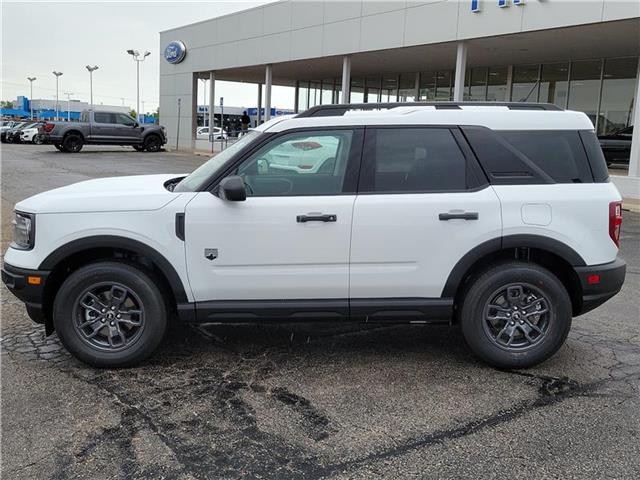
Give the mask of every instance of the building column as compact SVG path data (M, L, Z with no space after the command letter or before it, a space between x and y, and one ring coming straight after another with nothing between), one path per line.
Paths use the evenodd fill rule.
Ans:
M640 177L640 97L640 60L639 63L636 79L636 87L634 105L633 123L634 127L633 132L628 175L631 177Z
M416 72L415 77L415 88L414 101L416 102L420 101L420 72Z
M512 101L511 96L512 87L513 83L513 65L508 65L507 69L506 90L505 94L505 98L504 100L508 102Z
M210 71L209 78L209 98L208 113L209 131L211 135L213 132L213 128L215 124L215 73Z
M262 119L262 84L258 84L257 108L257 118L256 122L257 122L256 126L260 126Z
M464 88L467 59L467 46L463 41L457 43L457 50L455 74L453 101L459 102L464 100Z
M350 103L350 90L351 68L351 56L343 56L342 81L342 92L341 103L346 104Z
M271 100L272 78L272 65L266 65L265 72L265 121L269 121L271 112Z
M299 113L299 81L296 81L295 85L294 98L294 113Z

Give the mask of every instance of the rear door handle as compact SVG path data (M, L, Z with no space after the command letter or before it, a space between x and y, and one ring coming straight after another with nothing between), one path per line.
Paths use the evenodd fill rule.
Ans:
M473 220L478 220L479 216L478 212L465 212L461 213L439 213L439 220L446 221L454 219Z
M297 215L296 219L298 223L304 223L313 221L324 222L337 222L337 214L319 214L317 215Z

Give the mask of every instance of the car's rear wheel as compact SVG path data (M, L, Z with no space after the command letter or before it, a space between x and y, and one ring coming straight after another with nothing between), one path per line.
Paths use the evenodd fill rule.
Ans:
M525 262L513 261L500 264L484 272L473 281L465 294L461 312L461 326L465 340L475 354L490 365L500 368L527 368L548 359L562 346L570 330L572 317L571 301L565 288L555 275L538 265Z
M71 274L63 284L56 295L53 311L53 321L60 340L73 355L84 362L96 367L123 367L135 365L150 356L160 343L165 333L167 321L166 305L162 294L158 287L159 281L150 273L128 264L113 262L100 262L83 267Z
M44 142L44 138L42 135L38 134L37 134L33 136L32 142L37 145L42 145Z
M62 146L65 152L71 153L75 153L79 152L82 148L84 143L82 138L79 134L71 133L64 137L63 141Z
M144 149L149 152L159 152L162 146L162 141L159 136L154 134L150 134L145 138L144 143Z

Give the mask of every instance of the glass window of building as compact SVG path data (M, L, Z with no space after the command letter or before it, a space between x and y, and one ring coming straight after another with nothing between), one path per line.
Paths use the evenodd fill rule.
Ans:
M408 73L406 74L401 74L400 78L398 96L398 101L403 102L411 102L416 101L416 73Z
M420 76L419 101L430 101L435 99L436 91L436 81L438 73L434 71L429 72L422 72Z
M436 77L436 87L435 100L440 101L450 101L453 97L453 93L452 89L453 85L453 75L451 70L445 70L443 71L438 71Z
M309 82L305 81L299 81L298 103L298 107L299 111L303 111L309 108Z
M470 79L469 100L474 101L485 101L487 93L487 81L488 69L485 67L478 67L470 70Z
M635 87L637 82L638 62L637 56L629 58L607 59L604 68L602 90L598 120L598 134L609 134L631 125L632 119L634 101Z
M380 94L381 76L372 76L366 78L365 89L365 97L364 101L368 103L375 103L380 102Z
M513 67L513 78L511 94L511 100L515 102L520 101L537 102L539 86L538 82L540 66L536 63L531 65L521 65Z
M382 81L381 102L396 102L398 94L398 75L392 74L383 76Z
M589 60L572 62L570 76L569 95L568 108L572 110L582 111L588 115L594 125L596 124L596 119L601 79L601 74L602 60Z
M316 106L320 104L321 91L321 87L320 82L315 82L311 81L313 82L309 82L309 108Z
M350 103L364 103L364 78L351 78L351 84Z
M503 101L507 100L507 66L500 66L498 67L490 67L488 71L487 92L486 101Z
M567 103L568 87L569 67L568 63L555 63L553 64L543 64L541 68L541 76L539 94L539 102L552 103L564 108Z
M325 105L333 103L334 81L333 79L327 79L322 81L322 89L321 104Z
M341 99L341 90L342 92L341 83L341 79L336 78L334 81L333 96L333 104L336 104L340 103Z

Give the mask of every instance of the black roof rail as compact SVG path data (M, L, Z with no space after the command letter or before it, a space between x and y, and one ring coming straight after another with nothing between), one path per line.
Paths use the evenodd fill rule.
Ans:
M297 118L329 116L343 116L347 111L356 110L365 110L388 109L407 106L410 107L433 106L437 109L460 109L461 106L502 106L507 107L511 110L536 110L559 111L564 110L555 104L545 103L523 102L476 102L469 101L465 102L401 102L379 103L361 103L320 105L312 107L298 114Z

